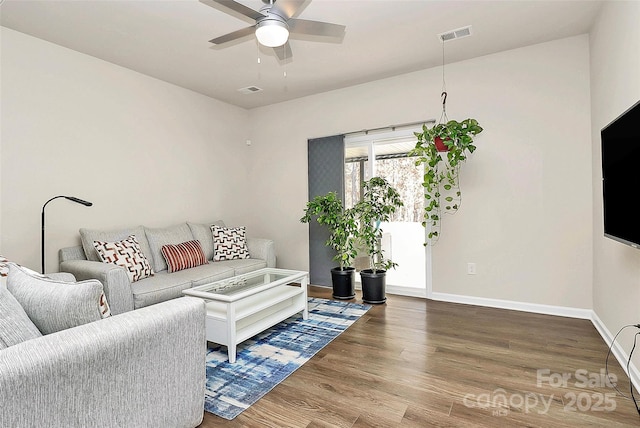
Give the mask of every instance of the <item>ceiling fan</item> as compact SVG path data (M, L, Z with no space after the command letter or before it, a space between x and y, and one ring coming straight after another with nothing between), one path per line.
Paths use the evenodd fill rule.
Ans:
M258 42L264 46L274 48L275 52L279 59L283 60L292 56L288 38L290 33L324 37L339 38L343 37L345 29L344 25L295 18L294 16L301 11L303 5L307 4L312 0L262 0L265 5L261 7L259 12L233 0L199 0L204 4L216 8L217 5L221 5L255 21L254 25L232 32L210 40L212 44L220 45L234 41L250 34L255 33ZM282 45L283 49L275 49Z

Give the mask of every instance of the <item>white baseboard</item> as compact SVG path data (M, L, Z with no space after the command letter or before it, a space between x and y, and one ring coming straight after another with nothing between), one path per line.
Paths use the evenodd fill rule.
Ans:
M386 285L386 292L389 294L394 294L406 296L414 297L427 298L426 290L423 288L410 287L406 287L391 285Z
M522 311L527 312L544 314L591 320L593 311L588 309L582 309L559 306L545 305L504 300L476 297L434 292L430 298L434 300L482 306Z
M593 310L547 305L534 304L503 300L474 297L442 293L432 293L431 299L442 301L483 306L552 315L574 318L590 320L609 348L614 337L605 326ZM627 365L628 355L620 346L617 341L613 346L611 351L622 368L633 384L636 390L640 390L640 371L632 362L629 366L629 371L627 371Z
M629 356L622 348L618 342L615 342L611 350L611 352L619 363L631 381L636 390L640 390L640 372L633 362L629 366L629 370L627 373L627 363ZM593 312L591 321L601 336L606 342L607 346L611 346L614 336L605 326L595 312ZM624 390L624 388L619 387L619 389Z

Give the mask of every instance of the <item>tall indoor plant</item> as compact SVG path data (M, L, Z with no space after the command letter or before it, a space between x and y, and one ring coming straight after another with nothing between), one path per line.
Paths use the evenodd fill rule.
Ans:
M357 226L354 209L345 209L341 200L335 192L330 192L325 195L319 195L308 202L303 217L299 220L304 223L309 223L315 217L317 223L326 227L330 234L325 244L337 251L333 259L339 265L331 269L333 292L333 297L339 299L351 299L355 297L355 268L351 265L357 254L354 243Z
M440 231L441 209L444 208L445 212L455 213L461 204L461 194L459 184L459 170L461 163L467 159L467 154L475 152L474 137L484 130L475 119L468 118L460 122L453 120L437 124L430 128L423 124L422 131L414 133L418 140L414 148L409 152L409 156L417 156L416 166L424 165L423 186L425 190L425 201L423 226L429 226L428 242L435 243L439 237ZM443 158L442 153L447 153Z
M382 230L380 226L381 222L388 222L395 211L403 205L399 192L386 180L381 177L375 177L363 182L363 195L360 201L354 207L358 221L358 230L357 235L359 243L366 253L369 259L369 269L360 270L363 301L367 303L384 303L386 299L386 271L397 266L393 261L384 257L384 252L381 246Z

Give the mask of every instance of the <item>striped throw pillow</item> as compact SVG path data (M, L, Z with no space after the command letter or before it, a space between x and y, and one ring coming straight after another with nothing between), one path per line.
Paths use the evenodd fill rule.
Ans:
M162 254L168 266L168 272L170 273L202 265L208 263L201 245L200 241L196 240L192 240L178 244L168 244L161 247Z

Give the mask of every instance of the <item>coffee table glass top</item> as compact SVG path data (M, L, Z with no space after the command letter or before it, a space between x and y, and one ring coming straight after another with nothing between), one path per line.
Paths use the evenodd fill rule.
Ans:
M221 280L184 290L184 293L204 297L208 295L222 296L226 296L230 297L240 295L244 292L265 286L273 286L298 280L307 274L307 272L289 270L273 268L265 268L252 272Z

